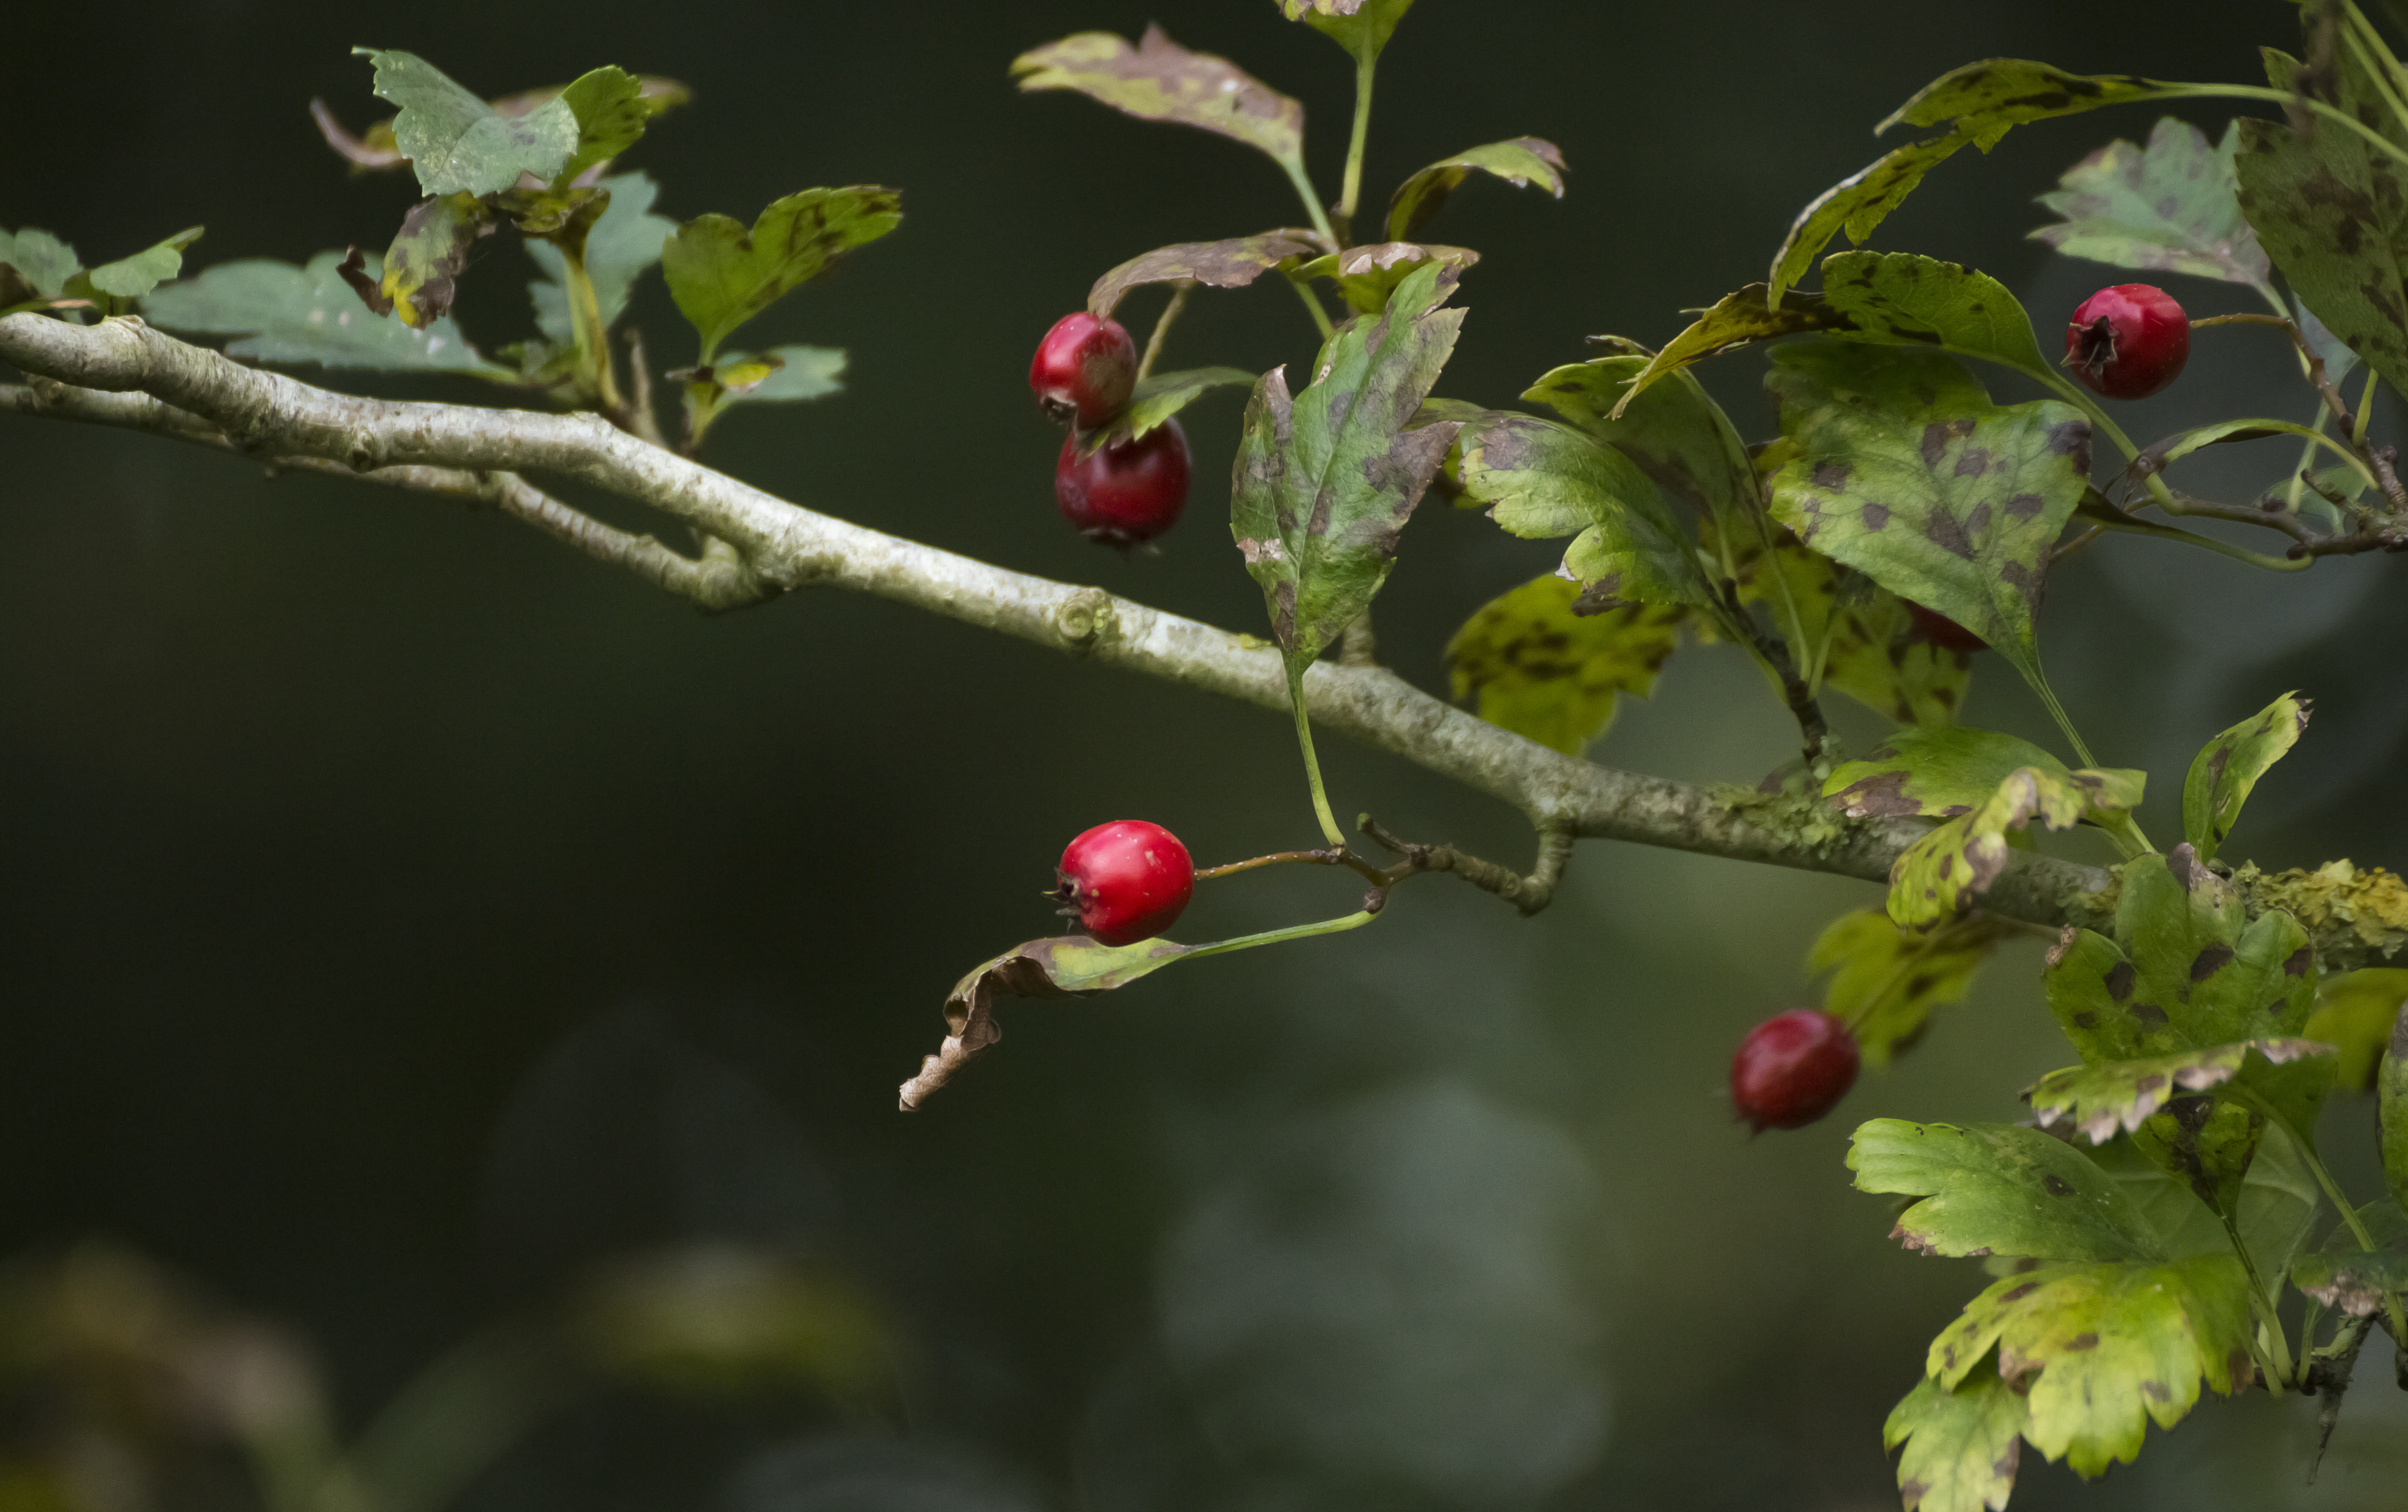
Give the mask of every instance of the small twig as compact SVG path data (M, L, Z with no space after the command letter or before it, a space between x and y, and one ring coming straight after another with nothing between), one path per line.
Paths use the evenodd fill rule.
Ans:
M2169 512L2186 517L2222 520L2277 531L2301 542L2310 542L2321 538L2319 534L2276 500L2273 507L2219 505L2170 488L2176 504L2169 506Z
M1235 875L1274 864L1341 865L1355 871L1379 889L1385 889L1398 878L1391 873L1376 867L1350 848L1325 848L1272 853L1197 870L1194 877L1199 881Z
M2287 318L2250 312L2243 312L2191 321L2193 329L2229 323L2264 325L2280 328L2289 336L2306 364L2308 379L2343 432L2350 436L2352 448L2375 475L2379 486L2394 512L2408 511L2408 492L2403 492L2386 449L2369 449L2352 413L2334 384L2328 379L2324 363L2295 322Z
M1366 814L1358 816L1358 828L1376 842L1405 859L1387 875L1398 880L1426 872L1451 872L1480 888L1514 904L1525 916L1534 915L1547 906L1571 853L1575 834L1569 824L1555 820L1541 821L1539 830L1540 848L1532 874L1525 876L1447 845L1428 846L1404 840Z
M639 331L630 327L626 334L630 365L630 418L634 434L654 446L666 446L666 437L659 425L646 346Z
M1800 730L1806 764L1810 772L1824 756L1830 731L1816 700L1784 649L1764 631L1740 600L1736 583L1727 578L1719 585L1730 619L1747 640L1752 650L1775 675L1781 683L1785 704Z
M1136 377L1140 383L1152 373L1169 330L1182 310L1196 285L1194 280L1179 280L1174 285L1168 300L1155 322L1139 364Z

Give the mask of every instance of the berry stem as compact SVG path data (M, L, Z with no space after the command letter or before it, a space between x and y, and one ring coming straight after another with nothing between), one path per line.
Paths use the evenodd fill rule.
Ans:
M1175 283L1169 298L1156 321L1136 369L1135 381L1141 382L1151 374L1165 342L1168 331L1183 309L1196 285L1194 281L1182 279Z
M1350 239L1354 237L1353 221L1357 208L1372 101L1375 60L1368 49L1356 60L1356 95L1349 150L1343 173L1340 200L1333 219Z
M1288 680L1291 707L1315 814L1327 843L1333 849L1346 849L1346 835L1336 822L1326 798L1322 774L1318 763L1302 686L1303 665L1292 659L1288 663Z

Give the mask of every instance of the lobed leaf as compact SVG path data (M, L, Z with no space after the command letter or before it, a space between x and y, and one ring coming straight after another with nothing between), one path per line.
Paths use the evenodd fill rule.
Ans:
M2002 1381L1986 1356L1952 1390L1927 1376L1897 1405L1884 1424L1885 1449L1904 1448L1898 1465L1898 1484L1904 1512L2004 1512L2013 1490L2028 1413L2025 1398Z
M1351 54L1366 64L1376 59L1413 0L1278 0L1283 13L1288 21L1302 21L1334 39Z
M2339 1226L2320 1248L2297 1257L2290 1269L2291 1280L2300 1291L2325 1305L2338 1307L2357 1318L2380 1313L2396 1301L2408 1301L2408 1216L2395 1204L2378 1200L2358 1209L2358 1216L2377 1247L2370 1251L2360 1247L2347 1226Z
M141 312L153 324L181 332L238 337L224 348L228 355L258 362L405 371L465 372L490 378L508 378L509 372L480 355L448 317L416 330L365 310L337 270L342 254L325 250L305 267L266 260L244 260L212 265L192 278L163 287L143 300Z
M1579 586L1551 574L1523 584L1479 608L1450 640L1444 654L1455 700L1472 700L1480 718L1567 754L1577 755L1611 725L1620 694L1648 695L1664 663L1677 647L1689 612L1683 606L1632 604L1595 613L1581 612Z
M89 298L105 308L115 309L117 302L138 299L177 277L181 268L182 251L203 235L203 227L194 226L174 235L136 254L79 272L67 278L61 292L66 297Z
M1813 944L1805 964L1809 977L1830 974L1823 1002L1824 1010L1847 1021L1865 1063L1879 1070L1896 1051L1920 1037L1935 1009L1961 1001L2008 930L2000 922L1976 915L1941 930L1916 934L1900 930L1880 907L1842 914Z
M1973 656L1970 649L1938 644L1918 624L1905 600L1850 572L1842 578L1825 650L1824 684L1903 724L1941 727L1952 723L1962 706L1971 678Z
M2114 1179L2158 1237L2172 1258L2232 1253L2232 1233L2237 1232L2262 1275L2281 1276L2308 1237L2323 1204L2322 1191L2302 1159L2298 1143L2277 1127L2265 1130L2231 1212L2231 1225L2196 1193L2188 1180L2163 1170L2128 1136L2092 1148L2089 1157Z
M667 94L646 93L645 81L612 65L584 73L560 93L577 121L579 136L568 161L552 179L555 187L566 187L589 170L623 153L642 136L652 117L669 107L675 101Z
M2086 819L2101 817L2132 807L2141 797L2137 772L2086 770L2059 776L2036 766L2015 768L1986 799L1930 831L1901 852L1892 865L1887 911L1901 929L1925 930L1966 912L2003 871L2011 848L2006 834L2037 820L2049 829L2066 829Z
M661 264L672 298L700 335L702 362L712 362L720 344L737 328L790 291L818 276L843 253L892 233L901 220L899 191L860 184L842 188L806 190L770 203L750 228L724 215L708 214L683 223L661 249Z
M463 193L423 198L406 213L402 226L386 253L379 291L384 306L411 328L422 328L448 314L456 294L456 280L475 242L494 230L494 215L477 197Z
M2062 762L2041 748L2010 735L1964 727L1899 730L1884 738L1867 759L1841 764L1825 781L1822 792L1851 818L1902 817L1954 818L1990 799L2006 777L2019 767L2032 766L2056 777L2071 777Z
M2240 207L2234 164L2240 142L2240 121L2232 121L2219 143L2212 147L2200 128L2168 116L2157 122L2145 148L2120 138L2091 153L2060 177L2058 189L2039 196L2039 202L2062 219L2028 235L2065 254L2146 272L2186 274L2245 285L2272 296L2271 266Z
M2217 735L2200 750L2186 774L2183 803L2184 831L2201 861L2212 860L2227 837L2255 783L2295 744L2309 721L2310 703L2294 692L2283 695L2260 712Z
M1488 505L1490 514L1509 534L1538 538L1575 535L1561 572L1589 591L1587 603L1601 608L1618 602L1706 605L1713 600L1691 546L1653 481L1620 450L1563 424L1531 416L1493 412L1461 426L1455 477L1468 502Z
M1937 1256L2007 1255L2054 1261L2153 1261L2165 1258L2161 1243L2115 1181L2075 1148L2036 1130L2015 1125L1915 1123L1899 1120L1874 1120L1856 1130L1847 1162L1859 1191L1906 1194L1921 1199L1905 1207L1890 1235L1909 1247ZM1955 1362L1956 1377L1981 1358L1977 1349Z
M1312 385L1291 399L1283 367L1263 375L1249 403L1233 476L1232 535L1261 589L1292 677L1320 654L1371 601L1393 566L1398 536L1456 435L1457 422L1441 421L1413 428L1420 409L1454 346L1464 312L1439 308L1453 288L1432 264L1417 270L1401 284L1382 316L1349 320L1322 347Z
M46 231L29 227L13 234L0 231L0 270L12 271L34 294L45 299L61 297L67 280L81 270L81 264L72 248Z
M1398 285L1415 269L1434 264L1453 270L1457 274L1480 262L1479 254L1470 249L1394 241L1347 249L1314 259L1294 269L1294 278L1325 278L1333 282L1347 304L1360 313L1378 314Z
M375 68L373 93L399 107L392 127L395 149L409 160L425 196L489 194L513 187L523 172L548 182L559 175L579 145L580 125L569 101L557 97L521 115L504 115L417 55L407 51L356 48L353 55L369 57Z
M2303 1037L2334 1046L2339 1058L2338 1085L2355 1092L2373 1091L2377 1069L2403 1004L2408 1004L2408 968L2367 968L2323 977L2317 991L2316 1005L2300 1032Z
M1633 350L1556 368L1542 376L1522 397L1546 407L1629 459L1666 493L1684 504L1722 534L1718 538L1736 552L1757 549L1768 539L1756 476L1746 447L1724 411L1689 375L1676 375L1671 384L1626 398L1625 384L1649 364L1646 355Z
M1196 282L1225 289L1242 287L1288 260L1313 256L1321 248L1310 231L1280 230L1240 238L1167 246L1146 252L1107 272L1091 289L1087 309L1099 319L1109 318L1125 293L1134 287L1159 282Z
M2050 400L1994 407L1980 385L1953 360L1936 354L1826 342L1775 352L1767 380L1796 453L1771 478L1771 513L1813 548L1859 571L1887 590L1956 620L2006 657L2036 687L2042 686L2034 626L2050 549L2087 488L2090 428L2074 407Z
M2028 316L2002 284L1977 270L1917 254L1859 251L1833 255L1822 264L1824 302L1847 323L1836 335L1890 345L1933 348L2000 363L2048 382L2056 368L2040 351Z
M1545 139L1525 136L1472 148L1422 168L1407 178L1391 195L1386 222L1389 238L1409 241L1474 171L1485 172L1520 188L1536 183L1559 200L1564 194L1566 166L1560 149Z
M1300 173L1303 107L1299 102L1275 91L1222 58L1179 47L1155 24L1134 45L1111 32L1082 32L1015 57L1010 68L1023 91L1072 90L1128 115L1196 127L1248 144Z
M2304 1037L2259 1039L2135 1060L2114 1061L2054 1072L2041 1078L2023 1093L2042 1128L2068 1121L2094 1145L2106 1143L2120 1131L2133 1134L2172 1097L2182 1091L2203 1091L2234 1078L2253 1050L2270 1063L2283 1063L2310 1055L2331 1053L2331 1048Z

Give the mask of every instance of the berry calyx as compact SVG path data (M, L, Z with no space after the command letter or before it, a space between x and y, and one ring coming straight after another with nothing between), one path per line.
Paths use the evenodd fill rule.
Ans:
M1739 1115L1759 1132L1767 1128L1799 1128L1819 1120L1840 1101L1855 1081L1859 1066L1859 1048L1843 1020L1819 1009L1802 1008L1783 1013L1756 1026L1743 1040L1731 1064L1730 1080L1732 1099Z
M2143 284L2125 284L2102 289L2079 305L2067 329L2065 364L2086 387L2107 398L2132 399L2154 393L2170 384L2185 367L2189 349L2189 321L2179 304L2158 288Z
M1910 637L1927 642L1945 649L1969 652L1987 649L1987 643L1954 620L1918 604L1908 600L1912 626Z
M1125 549L1148 541L1170 528L1181 516L1189 488L1192 458L1181 425L1171 419L1132 441L1105 447L1085 454L1075 432L1066 442L1057 462L1056 496L1061 514L1092 540Z
M1074 837L1062 855L1054 896L1063 903L1062 914L1076 920L1088 935L1105 946L1127 945L1160 934L1176 921L1192 895L1195 872L1188 850L1171 833L1149 821L1124 820L1098 825Z
M1137 353L1127 330L1115 321L1101 320L1083 310L1064 317L1047 334L1037 349L1030 370L1029 383L1049 417L1090 430L1112 418L1128 403L1137 380Z

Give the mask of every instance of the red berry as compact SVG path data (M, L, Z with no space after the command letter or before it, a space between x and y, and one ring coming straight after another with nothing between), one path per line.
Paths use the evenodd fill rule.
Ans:
M1780 1014L1751 1030L1733 1060L1730 1077L1732 1099L1740 1116L1757 1129L1802 1127L1823 1117L1842 1099L1857 1076L1860 1051L1844 1021L1820 1009L1801 1008Z
M2187 359L2190 323L2179 304L2158 288L2143 284L2125 284L2100 290L2078 307L2067 328L2065 363L2084 384L2102 396L2123 399L2141 398L2166 387L2180 374Z
M1030 384L1047 413L1059 421L1075 421L1081 429L1092 429L1115 416L1128 402L1136 382L1136 351L1128 332L1119 323L1080 310L1063 318L1045 335L1036 352L1030 370Z
M1947 649L1961 651L1977 651L1987 649L1987 643L1955 620L1925 606L1909 601L1912 626L1911 636Z
M1195 871L1186 848L1166 829L1143 820L1117 820L1099 825L1078 835L1067 846L1058 869L1059 883L1054 895L1066 906L1060 910L1100 944L1118 947L1158 935L1173 924L1192 896Z
M1061 514L1093 540L1124 548L1148 541L1170 528L1180 517L1188 491L1192 462L1182 428L1171 419L1131 442L1106 446L1085 455L1077 434L1068 438L1057 461L1056 495Z

